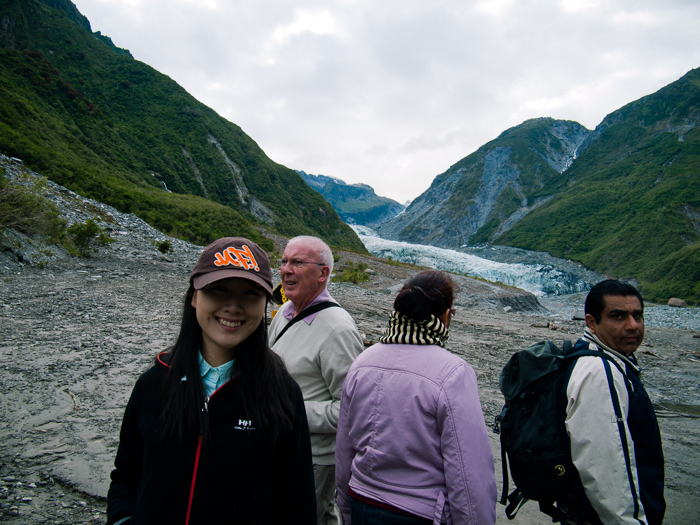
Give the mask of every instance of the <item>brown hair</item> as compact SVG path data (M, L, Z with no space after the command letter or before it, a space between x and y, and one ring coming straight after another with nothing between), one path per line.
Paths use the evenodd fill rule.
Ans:
M454 299L459 287L447 273L439 271L423 271L408 279L396 297L394 303L394 310L418 322L422 322L429 319L431 315L438 317L453 306Z

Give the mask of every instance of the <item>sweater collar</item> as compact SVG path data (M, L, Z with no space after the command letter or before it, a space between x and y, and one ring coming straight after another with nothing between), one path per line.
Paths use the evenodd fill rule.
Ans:
M332 298L326 287L319 294L304 310L305 310L314 305L323 302L331 301ZM288 300L288 304L282 311L283 316L289 321L293 320L294 314L294 306L292 302ZM311 323L318 313L312 313L304 318L304 320L307 324L311 324Z

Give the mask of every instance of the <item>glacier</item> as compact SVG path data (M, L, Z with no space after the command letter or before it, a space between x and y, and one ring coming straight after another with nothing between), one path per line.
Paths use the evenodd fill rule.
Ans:
M454 250L383 239L371 228L351 224L369 252L375 256L483 279L516 287L534 294L554 316L571 319L573 312L582 313L585 295L595 283L609 277L580 267L570 261L554 258L547 254L498 246L476 247L472 249L475 253L488 254L493 257L507 260L548 261L544 263L501 262ZM645 303L645 322L646 326L663 327L700 331L700 307L679 308Z
M370 228L358 225L351 225L370 253L375 256L483 279L519 288L539 297L587 292L597 282L583 276L560 269L551 264L531 264L498 262L455 250L391 240L381 238Z

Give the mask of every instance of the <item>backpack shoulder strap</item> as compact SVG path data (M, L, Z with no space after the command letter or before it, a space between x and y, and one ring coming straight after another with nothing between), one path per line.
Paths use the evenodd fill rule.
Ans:
M627 382L627 375L625 371L615 359L611 356L605 352L598 350L583 349L566 355L566 359L576 360L580 357L589 356L598 357L607 361L615 365L615 366L625 378Z
M338 303L331 301L327 301L318 303L307 308L301 312L288 323L280 332L277 336L275 340L271 343L271 346L275 344L284 334L291 326L305 318L313 314L328 308L333 307L341 307Z
M605 352L597 350L584 349L571 353L565 357L569 366L565 384L568 384L569 378L573 368L572 363L580 357L589 356L602 358L604 365L611 362L623 376L626 389L627 389L628 393L632 391L631 382L627 375L626 370L610 355ZM608 369L609 365L605 366L606 370Z
M563 345L564 355L568 355L572 352L573 346L572 341L567 339L563 341Z

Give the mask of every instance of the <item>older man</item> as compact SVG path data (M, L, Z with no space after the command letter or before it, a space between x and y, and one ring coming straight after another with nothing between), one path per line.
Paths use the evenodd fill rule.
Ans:
M362 339L352 318L329 294L327 286L333 266L333 255L327 244L317 237L303 236L291 239L286 246L281 262L281 278L283 290L288 302L281 307L274 318L269 331L270 342L274 351L283 358L289 371L302 388L311 437L314 467L319 524L330 524L339 522L335 505L335 470L334 463L335 441L343 383L350 366L363 349Z
M579 494L572 494L571 510L578 514L579 520L595 524L661 524L665 513L664 488L664 462L660 432L651 402L639 378L640 369L634 356L644 337L643 301L639 292L631 285L613 280L606 280L594 286L588 295L585 304L586 327L583 338L575 344L573 351L588 349L601 352L612 358L614 362L594 356L581 357L574 364L566 390L566 428L571 440L571 455L581 481Z

